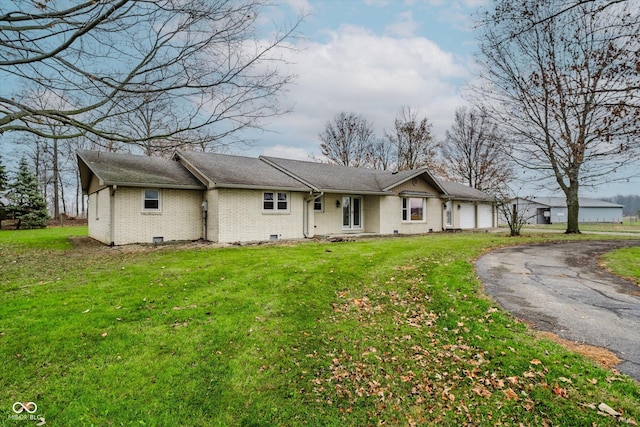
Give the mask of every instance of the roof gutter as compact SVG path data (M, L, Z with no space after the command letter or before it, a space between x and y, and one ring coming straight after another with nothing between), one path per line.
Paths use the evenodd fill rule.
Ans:
M238 184L212 183L213 185L209 188L220 188L239 189L262 190L268 189L271 190L287 191L308 192L310 188L296 187L292 187L272 186L268 184L252 185L242 184Z
M110 181L106 181L100 180L100 185L110 186L114 186L144 188L153 188L174 189L197 190L203 190L207 188L203 186L191 185L170 184L158 183L150 183L130 182Z

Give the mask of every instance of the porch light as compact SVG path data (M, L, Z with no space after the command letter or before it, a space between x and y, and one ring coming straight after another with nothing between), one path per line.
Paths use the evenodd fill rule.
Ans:
M336 208L340 208L341 205L340 200L336 200Z

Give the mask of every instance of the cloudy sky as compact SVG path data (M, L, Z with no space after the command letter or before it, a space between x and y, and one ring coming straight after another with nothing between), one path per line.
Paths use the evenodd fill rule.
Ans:
M293 112L265 124L267 132L250 134L256 143L246 154L307 159L311 156L320 157L318 134L324 129L326 122L342 111L359 113L374 124L378 136L382 137L385 129L391 129L395 117L402 105L415 108L433 124L436 137L441 137L452 124L455 107L465 104L459 94L462 86L472 77L470 71L475 44L471 15L484 0L292 0L279 3L277 10L281 22L302 10L307 16L299 29L301 38L296 41L297 51L288 58L292 62L286 70L299 76L294 85L290 86L285 101L293 107Z
M385 129L390 130L396 115L403 105L415 108L432 123L434 136L440 140L452 124L455 108L468 104L461 96L462 89L473 79L473 55L476 50L473 15L490 0L279 0L265 24L282 23L293 19L300 12L307 15L299 28L299 38L294 41L297 51L286 58L291 62L286 71L298 75L296 83L289 87L284 101L294 109L290 114L266 122L264 131L244 135L255 142L251 148L236 153L251 156L265 155L305 160L321 158L318 135L335 115L341 112L353 112L361 115L374 124L377 137L383 137ZM637 194L640 183L610 184L593 189L582 188L582 197L603 197L618 194ZM549 195L561 195L560 191L548 190Z

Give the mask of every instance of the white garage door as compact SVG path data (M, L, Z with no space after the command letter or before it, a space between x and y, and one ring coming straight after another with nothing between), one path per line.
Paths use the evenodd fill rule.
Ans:
M478 228L489 228L493 226L493 222L492 207L490 204L478 204Z
M475 208L474 204L464 203L460 203L460 228L464 229L468 229L475 228Z

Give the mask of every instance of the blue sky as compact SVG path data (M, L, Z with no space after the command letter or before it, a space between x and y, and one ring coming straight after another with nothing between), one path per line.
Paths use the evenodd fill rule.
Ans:
M383 137L385 129L390 130L398 110L403 106L415 108L433 124L434 137L440 140L451 126L456 108L468 104L461 96L462 89L473 79L473 55L476 49L473 14L490 0L280 0L266 23L282 22L301 11L308 15L299 28L301 38L294 43L299 50L286 58L292 63L285 70L299 75L296 81L288 90L284 101L294 109L291 113L265 123L266 131L247 134L256 142L251 148L237 153L255 156L262 155L300 159L321 158L318 135L324 129L326 122L342 111L358 113L374 124L377 136ZM638 193L640 183L611 184L595 189L582 188L581 197L594 197ZM547 190L547 195L561 195L560 191Z

